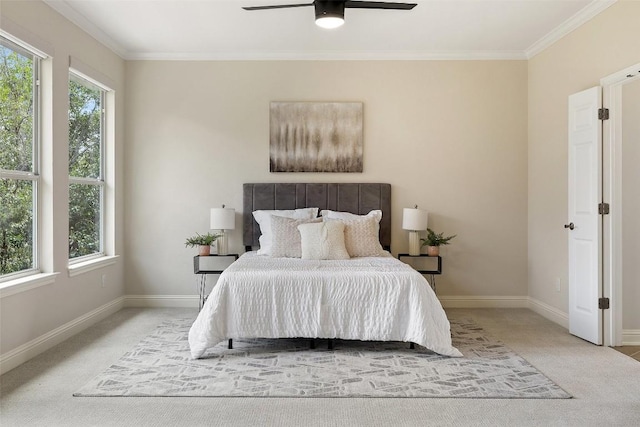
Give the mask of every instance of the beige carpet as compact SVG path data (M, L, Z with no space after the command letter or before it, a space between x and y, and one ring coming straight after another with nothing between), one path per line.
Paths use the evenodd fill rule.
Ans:
M452 425L495 426L603 426L636 426L640 415L640 363L612 349L594 346L568 334L566 330L526 309L464 309L446 310L452 318L472 318L489 333L519 354L574 397L570 399L540 400L530 399L387 399L365 398L354 399L242 398L74 398L72 394L133 347L165 320L195 314L195 309L126 309L0 377L0 425L5 426L199 426L210 425L233 426L397 426Z

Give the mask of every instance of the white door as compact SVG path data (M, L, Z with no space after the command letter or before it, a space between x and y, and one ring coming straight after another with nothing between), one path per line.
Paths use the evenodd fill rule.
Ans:
M601 295L602 274L601 239L602 232L601 219L598 210L602 192L602 140L601 123L598 117L598 111L601 105L601 87L595 87L569 96L569 123L568 145L569 170L568 209L569 217L566 226L568 234L569 260L569 327L570 333L596 344L602 345L602 315L597 303Z

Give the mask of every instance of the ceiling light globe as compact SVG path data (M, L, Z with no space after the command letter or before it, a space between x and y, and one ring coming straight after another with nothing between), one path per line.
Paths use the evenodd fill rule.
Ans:
M317 26L327 29L332 29L340 27L344 24L344 19L339 17L324 16L326 17L320 17L315 20Z

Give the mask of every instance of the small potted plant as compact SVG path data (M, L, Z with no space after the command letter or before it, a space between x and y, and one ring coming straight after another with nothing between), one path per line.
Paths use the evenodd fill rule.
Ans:
M185 245L187 247L199 247L199 256L206 256L210 255L210 251L212 243L215 242L219 235L208 233L204 235L197 233L195 234L197 235L187 238Z
M420 246L427 246L427 254L430 256L439 256L439 248L441 245L445 245L449 244L450 240L457 236L455 235L444 237L442 233L436 233L432 230L428 228L427 231L427 239L421 239L422 245Z

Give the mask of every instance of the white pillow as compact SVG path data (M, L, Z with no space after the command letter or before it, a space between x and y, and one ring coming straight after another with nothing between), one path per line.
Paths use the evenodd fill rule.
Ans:
M271 248L271 215L276 215L276 216L300 219L311 219L317 217L318 212L318 208L302 208L304 209L288 210L259 210L252 212L253 216L260 227L261 233L259 240L260 249L256 253L260 255L269 255Z
M340 221L327 220L319 223L308 223L299 225L298 229L301 236L301 259L324 260L331 260L348 259L350 258L345 246L345 237L344 233L345 225Z
M337 219L345 220L360 219L371 217L374 218L379 223L383 215L381 210L371 210L368 214L364 215L359 215L348 212L344 212L327 210L322 210L320 215L324 218Z
M270 256L276 258L276 257L301 258L301 237L298 229L298 225L313 222L322 222L322 218L306 219L298 219L276 216L278 215L270 215L271 222L272 242Z
M367 215L354 219L346 219L338 220L345 224L345 245L348 252L351 257L357 257L380 256L385 253L379 240L379 221L373 216ZM325 216L324 221L335 221Z

